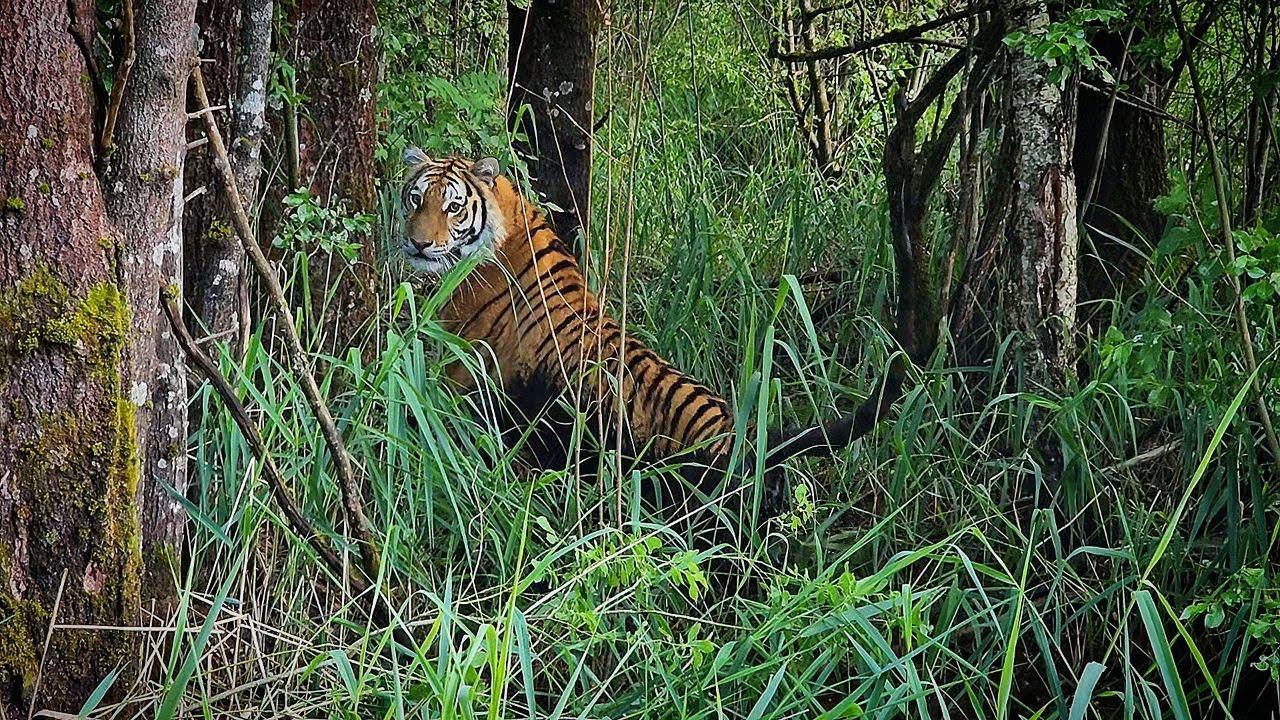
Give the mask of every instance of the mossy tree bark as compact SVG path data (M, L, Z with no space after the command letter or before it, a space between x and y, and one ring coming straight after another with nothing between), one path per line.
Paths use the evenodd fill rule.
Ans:
M376 136L375 100L378 44L374 31L376 17L374 0L301 0L288 6L279 50L295 70L297 104L272 122L281 132L284 160L294 186L307 188L316 201L350 214L375 212ZM349 347L377 307L374 236L356 236L358 248L354 262L320 247L298 248L308 254L310 327L323 329L322 347L333 350ZM282 210L279 197L272 197L265 235L268 239L278 231Z
M554 229L568 240L581 228L589 228L590 181L594 80L597 35L604 17L599 0L533 0L527 10L508 2L508 70L510 86L508 124L527 138L515 148L527 158L539 199L559 207L550 211Z
M140 0L134 8L136 62L123 92L114 134L102 143L107 154L96 157L95 103L89 87L88 57L69 31L69 4L58 0L31 0L22 21L0 25L0 247L0 453L0 708L7 717L25 717L30 706L74 713L106 672L133 661L136 633L55 629L47 653L42 652L49 623L95 626L137 625L143 598L172 593L168 565L182 534L181 511L162 488L162 481L181 489L185 484L185 394L183 365L157 306L160 285L180 282L182 166L185 151L183 91L190 66L193 0Z

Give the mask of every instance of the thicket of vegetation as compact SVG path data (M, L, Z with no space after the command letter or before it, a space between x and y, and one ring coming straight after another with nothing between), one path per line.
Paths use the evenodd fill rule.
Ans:
M589 226L577 245L592 284L634 335L733 401L746 457L772 426L811 423L857 407L888 373L904 372L903 391L891 414L850 450L788 467L789 512L761 526L743 517L739 542L708 549L641 505L639 488L671 468L621 465L609 451L599 452L599 478L533 467L493 429L490 410L447 390L442 367L469 350L434 319L451 283L423 282L399 263L401 149L413 144L435 154L492 155L528 184L507 117L507 7L493 0L418 4L380 0L373 26L377 72L367 164L377 169L370 202L339 186L344 148L307 146L307 113L355 61L306 54L308 2L275 9L262 177L247 182L254 222L298 311L296 324L359 477L381 562L376 592L334 574L276 506L250 443L207 382L190 399L189 490L170 494L189 518L172 609L137 624L152 626L126 688L107 665L87 707L93 717L628 718L1276 718L1280 701L1280 478L1268 423L1280 410L1280 260L1279 11L1266 2L1118 2L1051 8L1044 22L997 23L989 11L1018 4L646 2L605 4L596 49ZM1007 142L1018 131L1007 65L1039 66L1062 95L1073 143L1080 268L1077 314L1060 369L1025 341L1017 252L1003 242L1017 221L1002 195L1017 184ZM201 329L304 512L347 563L357 563L331 453L284 347L278 315L246 289L248 326ZM708 578L716 557L745 566L758 592L732 595ZM222 205L188 235L232 234ZM903 237L917 276L903 288ZM245 91L212 76L216 96ZM361 282L332 278L373 263ZM850 50L815 60L814 49Z

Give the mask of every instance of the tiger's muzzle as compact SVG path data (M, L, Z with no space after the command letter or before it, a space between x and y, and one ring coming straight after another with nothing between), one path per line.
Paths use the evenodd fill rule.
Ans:
M400 248L407 262L417 270L434 274L440 274L450 269L462 259L458 248L424 248L420 246L411 238L405 238Z

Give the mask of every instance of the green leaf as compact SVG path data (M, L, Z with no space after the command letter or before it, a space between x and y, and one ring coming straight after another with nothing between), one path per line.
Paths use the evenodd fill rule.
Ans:
M77 714L77 718L87 718L101 702L120 674L120 669L116 668L106 675L99 683L86 700Z
M247 547L244 552L239 554L215 596L201 628L187 655L183 664L166 689L156 714L157 720L171 720L175 717L179 703L187 687L197 668L221 611L233 586L240 581L239 572L248 551Z
M747 720L760 720L763 716L777 691L777 690L786 671L788 663L784 661L777 671L773 674L761 695L756 702L748 715Z
M1079 683L1073 696L1067 720L1083 720L1093 694L1094 689L1105 668L1100 662L1089 662L1082 673Z
M1168 694L1176 720L1191 720L1191 715L1171 647L1165 633L1158 609L1149 591L1143 589L1136 592L1137 605L1152 649L1153 655Z

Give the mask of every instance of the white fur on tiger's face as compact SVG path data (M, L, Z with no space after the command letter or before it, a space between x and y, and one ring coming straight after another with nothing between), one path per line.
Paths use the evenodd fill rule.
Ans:
M419 148L408 148L404 153L404 162L412 169L400 196L405 216L405 232L401 248L408 263L417 270L432 274L443 274L468 256L494 250L505 239L505 224L492 191L499 169L497 159L487 158L475 162L454 157L437 160L428 157Z

